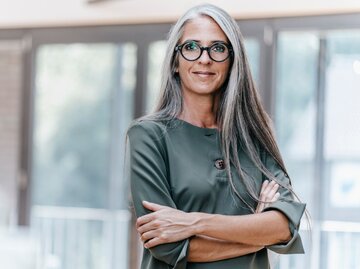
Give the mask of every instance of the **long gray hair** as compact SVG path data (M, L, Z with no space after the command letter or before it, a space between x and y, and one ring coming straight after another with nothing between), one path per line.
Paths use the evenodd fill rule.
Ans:
M259 201L259 194L256 190L254 181L243 171L239 159L238 151L240 147L246 152L253 163L268 179L274 180L287 189L291 190L291 185L283 186L265 166L261 156L260 151L270 154L286 175L287 172L272 131L270 119L263 108L251 74L249 64L246 56L242 34L235 20L225 11L213 5L206 4L192 8L183 15L172 28L169 34L165 59L163 65L162 80L160 92L156 106L153 112L138 119L139 121L146 120L160 121L173 119L182 113L183 101L180 80L176 71L178 63L178 55L174 50L183 34L185 24L198 16L208 16L218 24L227 37L233 49L233 55L232 62L227 79L222 87L220 94L219 106L215 116L217 124L221 131L220 136L221 149L223 154L230 183L235 194L240 199L254 212L255 208L242 197L236 188L230 170L231 164L235 167L238 174L246 187L246 191L254 200Z

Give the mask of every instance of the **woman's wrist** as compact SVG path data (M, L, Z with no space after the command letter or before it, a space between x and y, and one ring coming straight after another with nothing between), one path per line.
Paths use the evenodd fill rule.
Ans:
M198 212L193 212L189 214L193 215L192 216L192 218L191 231L192 235L202 235L206 229L206 225L208 225L210 221L214 216L213 214L209 214Z

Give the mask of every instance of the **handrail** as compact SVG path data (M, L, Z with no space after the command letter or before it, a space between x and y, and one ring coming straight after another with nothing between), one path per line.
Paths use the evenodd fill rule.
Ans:
M33 217L40 218L66 219L87 220L109 220L115 218L119 220L128 221L131 219L131 213L127 210L116 210L100 209L92 208L70 207L46 206L32 206L32 213Z

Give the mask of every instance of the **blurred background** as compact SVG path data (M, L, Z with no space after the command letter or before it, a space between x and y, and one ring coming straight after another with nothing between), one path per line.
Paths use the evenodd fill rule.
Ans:
M136 269L140 258L141 248L136 234L132 228L133 218L128 206L129 193L127 180L123 173L124 153L124 132L130 121L150 110L159 88L161 62L164 56L166 36L172 24L187 9L204 1L134 0L0 0L0 251L1 269ZM307 255L282 256L277 263L276 269L349 269L360 268L360 11L360 2L340 0L305 0L301 1L269 0L214 1L208 1L223 8L236 19L244 36L252 70L265 106L274 121L278 141L296 191L307 206L312 218L311 234L305 221L301 231Z

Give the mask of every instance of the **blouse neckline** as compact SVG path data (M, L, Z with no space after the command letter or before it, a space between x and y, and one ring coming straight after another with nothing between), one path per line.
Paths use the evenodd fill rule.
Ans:
M215 128L211 128L201 127L194 125L184 120L178 118L174 118L175 122L176 121L183 126L189 129L191 129L197 132L199 132L205 135L210 135L217 134L220 132L219 129Z

